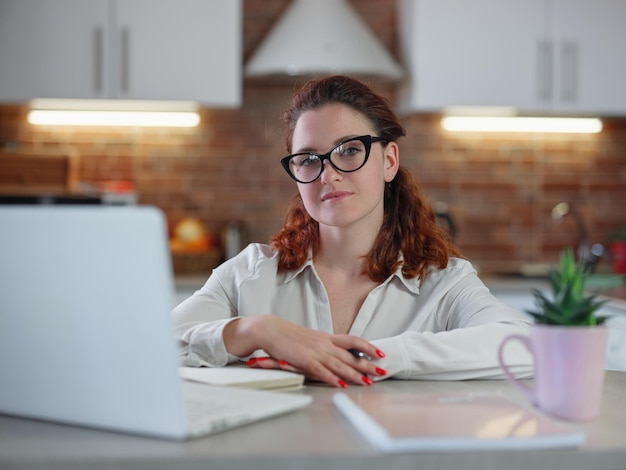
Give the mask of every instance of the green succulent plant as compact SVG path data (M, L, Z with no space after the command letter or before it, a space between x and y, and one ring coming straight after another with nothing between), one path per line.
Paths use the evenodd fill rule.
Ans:
M552 293L552 296L537 289L532 290L537 310L526 310L534 319L535 323L547 325L572 326L600 326L607 320L608 316L596 316L595 313L607 300L596 300L596 295L586 295L584 290L586 281L589 274L585 269L582 263L576 263L572 248L567 248L560 253L560 269L553 267L550 271L548 277Z

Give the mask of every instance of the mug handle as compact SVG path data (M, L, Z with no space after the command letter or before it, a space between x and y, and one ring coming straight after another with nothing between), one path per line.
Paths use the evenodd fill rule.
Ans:
M531 346L529 337L520 335L509 335L503 339L498 349L498 360L500 365L507 380L519 390L527 399L533 403L536 403L535 394L535 389L524 384L514 377L505 363L503 357L504 349L507 343L514 340L520 341L534 357L534 353Z

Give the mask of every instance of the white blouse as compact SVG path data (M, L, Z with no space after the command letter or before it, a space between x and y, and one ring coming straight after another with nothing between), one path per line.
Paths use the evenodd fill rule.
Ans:
M528 334L528 319L494 297L480 279L471 264L463 259L451 258L446 269L432 269L424 280L403 278L400 269L368 294L349 332L369 341L386 354L385 358L376 360L376 364L387 371L385 378L439 380L487 379L504 378L497 360L498 345L509 334ZM242 359L226 352L221 332L227 323L239 317L273 314L300 325L333 334L329 298L311 260L298 270L277 273L278 254L269 245L251 244L239 254L216 268L203 287L172 310L180 346L182 365L218 367ZM532 355L517 342L511 342L505 350L505 359L512 372L519 377L532 376ZM266 355L262 350L253 355Z

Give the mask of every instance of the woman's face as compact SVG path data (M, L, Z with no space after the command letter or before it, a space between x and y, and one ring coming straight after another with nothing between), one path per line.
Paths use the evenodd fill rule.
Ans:
M320 224L320 228L358 226L359 230L370 228L377 231L382 223L384 210L383 200L385 183L393 180L399 166L398 147L394 141L386 145L378 142L372 143L369 158L363 167L356 171L347 173L336 170L326 159L321 176L312 183L306 184L298 183L298 188L307 212ZM347 106L338 104L330 104L317 109L304 112L298 120L294 129L292 141L292 153L309 152L324 154L339 143L353 137L366 135L377 136L376 132L365 117Z

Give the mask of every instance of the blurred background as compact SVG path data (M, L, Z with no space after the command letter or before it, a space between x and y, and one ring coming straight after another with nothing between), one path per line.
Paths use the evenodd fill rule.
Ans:
M0 0L0 198L9 201L21 198L45 202L62 200L123 204L151 204L160 207L168 218L175 271L180 275L209 273L215 265L248 242L265 242L281 227L284 211L297 189L278 163L286 151L280 117L295 89L311 77L337 72L357 54L322 40L354 21L341 16L347 8L378 45L359 40L364 53L380 47L388 57L364 60L382 67L389 58L389 70L348 71L388 97L408 133L400 142L401 164L410 169L440 213L463 253L485 274L531 273L555 261L562 247L601 244L606 248L596 265L598 273L616 270L609 246L626 225L626 56L621 49L626 42L626 3L618 0L585 1L407 0L252 0L151 2L146 1ZM200 119L196 127L37 125L27 120L35 98L184 100L196 104ZM504 112L536 116L600 117L603 129L598 133L498 132L462 132L443 130L440 120L459 105L479 113ZM249 67L292 8L299 3L301 9L321 8L321 23L310 13L302 24L287 32L293 40L274 40L295 50L303 57L313 57L312 45L298 39L319 40L326 49L336 48L343 61L315 70L285 68L255 72ZM105 61L110 54L107 28L121 26L121 72ZM119 75L130 93L116 92L106 77ZM341 24L330 22L329 4L339 4ZM564 201L570 210L560 216L552 210ZM267 57L278 58L281 52L271 50ZM83 80L95 89L82 90Z

